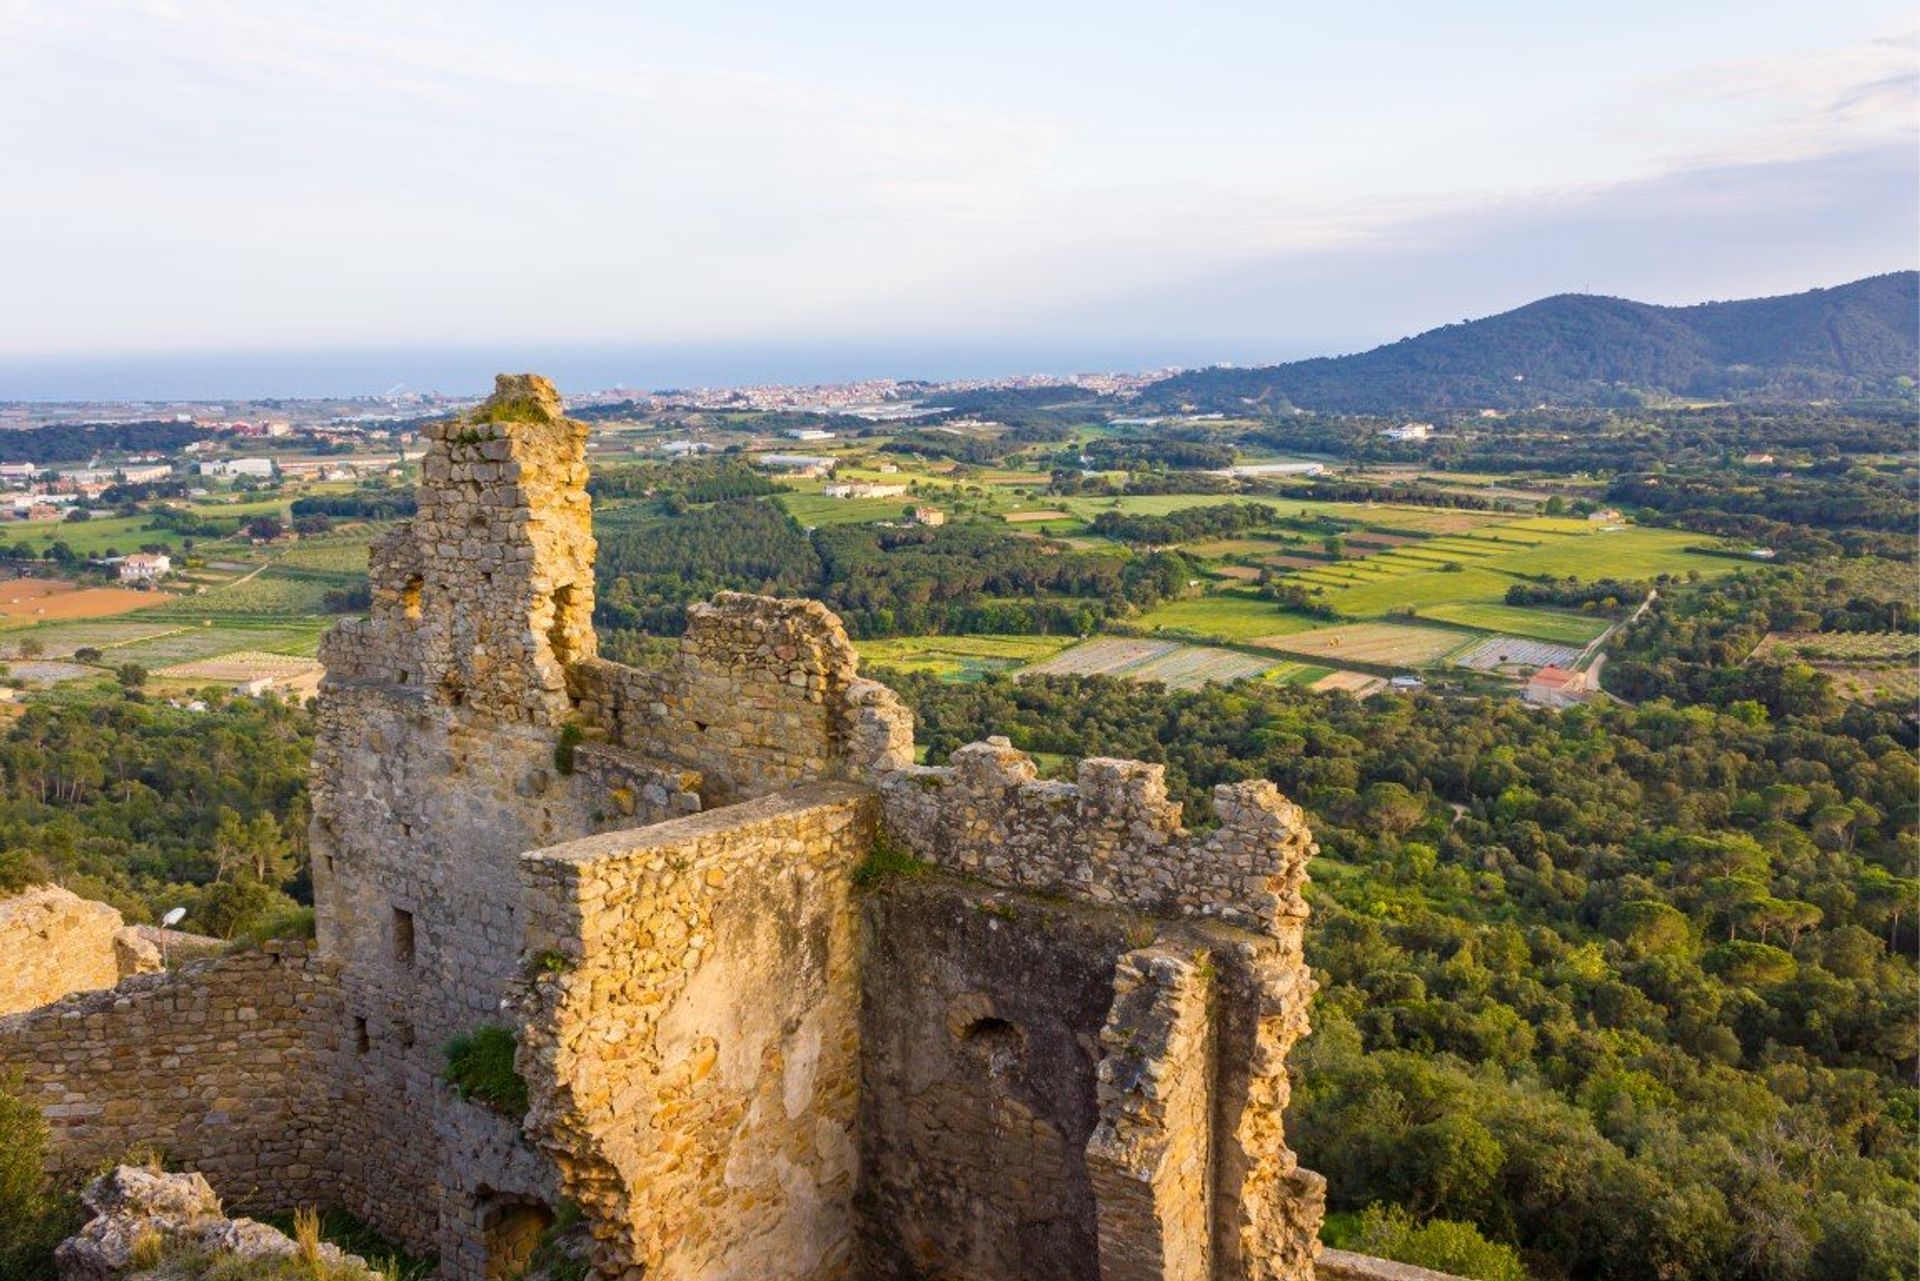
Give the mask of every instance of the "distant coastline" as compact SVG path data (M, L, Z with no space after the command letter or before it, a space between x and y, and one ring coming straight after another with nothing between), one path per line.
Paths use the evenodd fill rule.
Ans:
M0 356L0 401L173 401L280 398L299 399L376 395L392 389L453 394L484 394L499 370L535 368L550 372L562 389L573 392L623 387L641 391L680 387L836 383L872 378L944 380L1034 374L1143 370L1229 361L1255 363L1308 354L1267 347L1245 350L1204 342L1059 341L998 339L984 342L942 341L890 344L867 342L584 345L510 344L291 351Z

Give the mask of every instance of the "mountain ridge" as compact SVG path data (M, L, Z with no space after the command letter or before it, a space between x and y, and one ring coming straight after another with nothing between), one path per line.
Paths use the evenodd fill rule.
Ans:
M1363 352L1252 368L1216 368L1184 372L1151 385L1144 393L1151 403L1233 411L1256 408L1371 413L1530 408L1540 404L1621 404L1659 398L1811 400L1845 398L1895 391L1920 365L1920 273L1909 269L1789 295L1667 306L1602 295L1559 293L1495 315L1443 326Z

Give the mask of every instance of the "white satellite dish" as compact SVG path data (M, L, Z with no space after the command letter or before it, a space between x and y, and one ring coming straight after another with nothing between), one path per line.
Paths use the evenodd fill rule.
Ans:
M182 907L175 907L164 914L160 921L163 927L171 928L179 924L186 915L186 909Z

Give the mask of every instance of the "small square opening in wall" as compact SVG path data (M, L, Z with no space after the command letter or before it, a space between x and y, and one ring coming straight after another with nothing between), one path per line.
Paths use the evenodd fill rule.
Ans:
M415 959L416 942L414 917L412 912L395 906L392 911L391 938L393 959L397 964L411 966Z

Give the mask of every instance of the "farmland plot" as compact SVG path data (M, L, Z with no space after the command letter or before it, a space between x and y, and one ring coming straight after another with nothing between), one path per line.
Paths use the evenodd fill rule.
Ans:
M266 677L281 680L317 674L321 667L313 660L246 650L242 650L211 658L169 666L158 670L154 675L171 679L226 683L238 683Z
M863 664L929 672L946 680L973 681L988 673L1008 670L1049 657L1074 642L1072 637L1026 636L981 636L962 635L895 638L856 642Z
M1218 637L1235 641L1290 630L1301 630L1314 625L1311 621L1282 611L1277 605L1249 592L1225 590L1204 596L1169 602L1142 616L1138 621L1142 626L1157 630L1176 631L1199 637Z
M110 649L137 641L164 635L177 629L177 625L128 622L93 622L89 623L57 624L10 633L0 645L0 651L17 653L21 642L31 640L39 643L45 656L52 658L67 658L80 648Z
M115 587L81 587L63 580L37 579L15 579L0 583L0 615L9 621L40 621L109 617L163 604L172 598L162 594Z
M1771 633L1756 650L1753 658L1794 659L1806 662L1829 677L1840 696L1858 702L1898 701L1910 706L1920 698L1920 634L1884 631L1880 632Z
M1411 573L1389 581L1356 585L1326 595L1325 602L1340 613L1351 616L1366 617L1382 614L1397 607L1417 608L1426 605L1467 601L1500 602L1513 580L1506 575L1475 567L1470 567L1458 572L1436 571Z
M197 626L180 628L156 637L130 642L109 652L114 662L136 662L151 668L210 658L242 650L264 651L298 657L312 657L325 625L317 621L311 623L272 627Z
M304 540L281 554L275 562L280 567L343 574L364 577L368 568L369 536L355 539Z
M1360 623L1319 629L1267 639L1289 653L1330 660L1372 663L1401 667L1413 667L1436 661L1462 646L1469 638L1457 631L1387 623Z
M1605 618L1563 613L1548 610L1486 603L1430 604L1419 611L1420 616L1491 631L1578 646L1586 645L1603 633L1610 622Z
M327 592L352 580L351 576L327 574L296 569L282 573L271 567L258 574L186 598L176 598L155 613L155 617L191 621L214 618L270 620L322 613Z
M1364 698L1387 687L1387 682L1384 678L1363 673L1344 671L1336 671L1310 684L1309 688L1316 692L1345 692L1357 698Z
M1547 666L1568 667L1580 658L1581 649L1544 641L1512 636L1493 636L1476 643L1452 657L1453 664L1480 671L1496 671L1506 667L1537 668Z
M1125 674L1130 680L1159 681L1174 689L1196 689L1210 682L1224 683L1261 675L1275 665L1273 661L1226 650L1195 646L1181 648L1128 670Z
M1852 663L1920 659L1920 634L1883 631L1879 632L1771 632L1755 652L1756 656L1783 651L1807 660Z
M1842 697L1859 702L1875 702L1890 700L1905 704L1910 708L1920 700L1920 671L1911 666L1818 665L1833 680L1837 691Z
M1177 689L1195 689L1209 682L1227 682L1259 676L1282 664L1276 659L1267 659L1216 648L1128 638L1104 637L1091 640L1026 669L1023 674L1062 675L1106 675L1140 681L1156 681Z
M1183 648L1178 642L1112 637L1100 637L1082 643L1027 668L1026 673L1049 675L1127 675L1135 668Z

